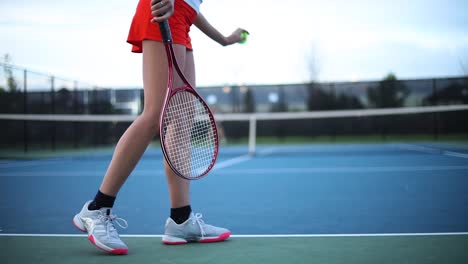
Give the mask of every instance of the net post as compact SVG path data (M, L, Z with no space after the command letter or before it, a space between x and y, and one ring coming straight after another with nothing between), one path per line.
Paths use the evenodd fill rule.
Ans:
M256 126L257 120L255 115L254 114L249 117L249 155L253 156L255 155L256 143Z

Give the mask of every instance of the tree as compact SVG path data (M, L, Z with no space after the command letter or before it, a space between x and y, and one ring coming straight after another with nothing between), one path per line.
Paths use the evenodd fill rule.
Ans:
M57 114L61 114L70 113L73 111L73 93L66 88L68 87L62 87L58 90L56 100L56 107L55 111Z
M317 48L315 44L313 44L309 50L309 51L306 57L307 57L307 63L309 74L309 82L318 82L319 75L320 71L320 59L317 52Z
M243 100L244 106L243 108L245 113L251 113L255 112L255 99L253 93L251 89L245 86L242 86L241 89L246 89L243 91L241 90L241 91L244 95Z
M328 91L322 88L319 84L313 83L308 83L308 89L307 108L309 111L316 110L326 110L349 109L362 109L363 105L356 96L343 93L336 94L333 88Z
M308 85L308 89L307 108L309 111L316 110L329 110L336 109L336 100L334 92L333 90L328 91L324 90L319 84L311 81Z
M4 57L4 72L6 79L7 83L7 88L10 93L15 93L19 91L17 82L14 77L13 75L13 71L11 65L11 58L9 54L5 54Z
M110 114L114 113L114 108L111 102L105 97L106 91L104 90L93 89L91 92L90 105L89 103L90 110L90 114Z
M364 108L362 104L356 96L344 94L342 92L336 99L336 104L339 108L337 109L360 109Z
M312 46L307 57L307 62L309 73L309 81L307 85L307 95L306 102L308 111L320 109L320 107L316 106L315 103L317 95L325 95L323 91L321 90L318 82L319 70L319 59L316 50L317 50L315 45Z
M423 99L424 104L428 105L443 104L468 104L468 84L464 81L456 82L458 81L454 81L447 86L430 95Z
M404 105L405 100L409 94L409 90L402 82L398 81L394 73L389 73L379 84L377 87L369 88L367 91L367 97L371 107L379 108L383 108L400 107Z
M21 113L24 109L24 98L22 93L14 76L13 72L13 68L11 64L11 58L9 54L4 54L3 60L2 64L6 82L6 87L0 87L0 112L16 113Z
M462 75L466 77L468 77L468 56L465 56L465 59L462 59L460 56L458 59Z

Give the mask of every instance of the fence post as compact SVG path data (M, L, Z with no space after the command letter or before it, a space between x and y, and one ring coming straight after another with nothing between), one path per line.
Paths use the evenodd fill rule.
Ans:
M436 140L437 141L439 137L439 113L433 113L433 134L434 140ZM434 96L434 101L435 101L434 105L438 105L438 97L437 93L436 78L432 79L432 92Z
M26 114L28 113L27 100L27 71L25 68L23 71L23 113ZM25 153L28 152L28 124L27 122L29 121L24 120L23 123L23 141L24 151Z
M52 114L55 114L56 110L55 101L55 78L54 76L50 76L51 80L51 110ZM56 122L53 122L52 126L51 141L52 150L55 151L56 149Z
M78 82L75 80L73 83L73 91L74 89L73 98L73 114L78 114ZM73 145L76 150L78 147L78 134L77 130L78 130L77 122L74 122L73 125Z

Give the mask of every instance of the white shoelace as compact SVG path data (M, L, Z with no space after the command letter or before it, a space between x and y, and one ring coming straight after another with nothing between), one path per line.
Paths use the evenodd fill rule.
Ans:
M192 223L197 223L200 228L202 237L203 239L206 234L205 229L204 231L203 225L205 224L203 220L202 221L202 217L203 217L201 213L197 213L196 215L195 213L195 218L194 218Z
M113 237L118 236L115 231L116 231L116 229L114 225L114 222L120 227L124 229L128 228L128 224L126 220L122 218L117 217L117 215L110 214L108 215L104 213L101 212L100 216L99 217L101 220L105 222L107 235L110 236L112 233Z

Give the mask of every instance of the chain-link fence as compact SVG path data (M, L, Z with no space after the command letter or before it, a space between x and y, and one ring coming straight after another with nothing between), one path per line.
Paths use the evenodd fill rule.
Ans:
M468 104L468 76L457 78L443 78L408 80L387 79L380 81L352 82L335 82L270 85L231 85L207 87L200 87L198 90L212 108L218 113L280 112L351 109L384 108L437 105ZM115 89L98 87L90 84L35 72L8 64L0 64L3 68L0 74L0 113L63 114L136 114L141 113L143 106L143 93L141 87L132 87L125 89Z

